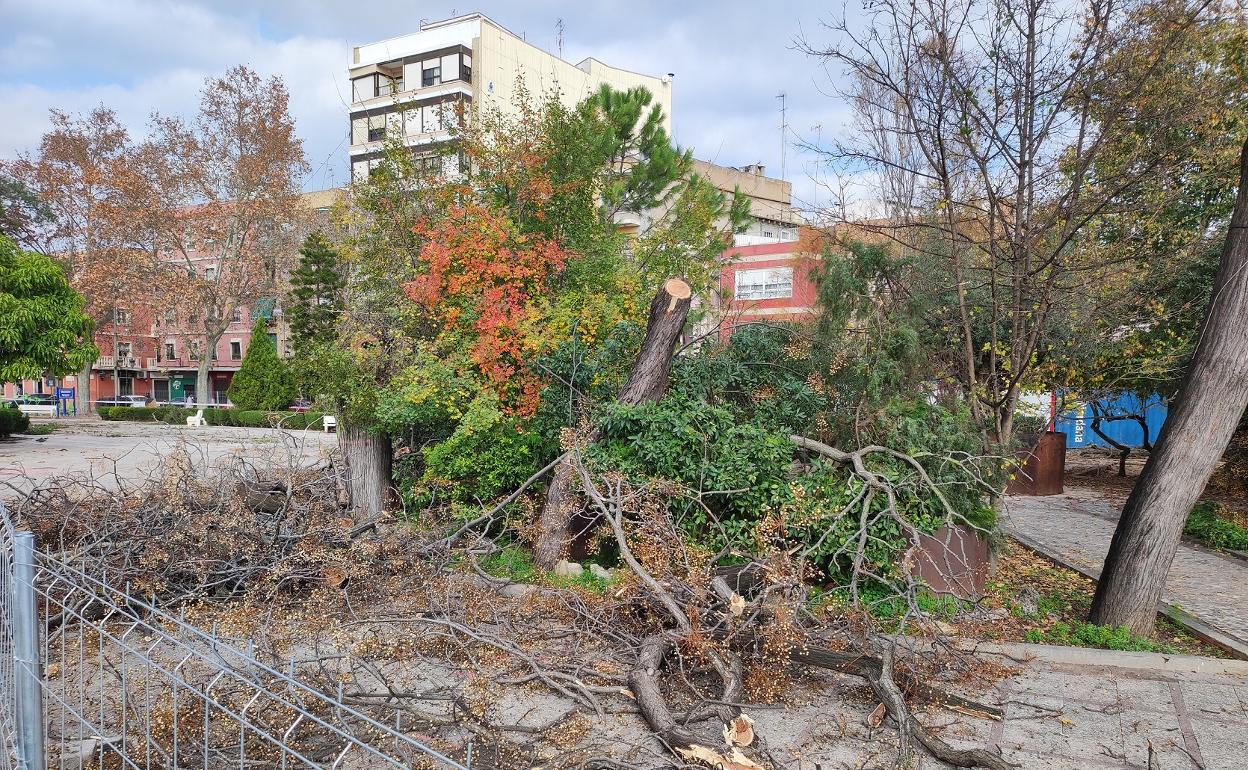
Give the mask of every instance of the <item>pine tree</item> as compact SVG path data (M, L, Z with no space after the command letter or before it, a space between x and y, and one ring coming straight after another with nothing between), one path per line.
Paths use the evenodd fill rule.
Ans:
M228 393L229 399L238 409L274 411L286 408L294 398L294 389L287 366L279 359L275 346L269 336L265 318L259 317L254 326L247 351L239 370L233 377Z
M300 263L290 276L291 288L288 297L286 313L296 348L302 350L312 343L333 341L336 323L343 310L342 290L344 286L337 253L328 240L319 230L308 235L300 249Z

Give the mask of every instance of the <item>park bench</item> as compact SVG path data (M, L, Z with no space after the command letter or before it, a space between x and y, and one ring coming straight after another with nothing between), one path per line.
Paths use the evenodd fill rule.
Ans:
M202 408L197 411L195 415L186 418L187 426L198 427L207 426L207 422L203 416L204 412Z
M57 406L50 404L18 404L19 411L29 416L44 416L50 418L56 417L57 413Z
M323 429L325 433L334 432L336 433L336 417L327 415L323 417Z

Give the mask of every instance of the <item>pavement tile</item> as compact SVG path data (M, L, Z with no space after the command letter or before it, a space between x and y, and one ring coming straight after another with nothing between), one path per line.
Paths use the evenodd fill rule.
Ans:
M1064 562L1097 572L1101 568L1116 526L1117 506L1081 488L1072 488L1062 495L1035 497L1006 497L1005 528L1041 545L1047 554ZM1183 543L1179 545L1162 600L1179 607L1203 622L1248 644L1248 562Z
M1229 720L1244 722L1244 729L1248 731L1248 706L1240 696L1240 688L1231 685L1204 683L1180 683L1187 711L1193 719L1203 717L1219 717ZM1245 762L1248 766L1248 756Z
M1205 765L1205 770L1244 770L1248 765L1248 727L1225 724L1221 722L1193 717L1192 724Z

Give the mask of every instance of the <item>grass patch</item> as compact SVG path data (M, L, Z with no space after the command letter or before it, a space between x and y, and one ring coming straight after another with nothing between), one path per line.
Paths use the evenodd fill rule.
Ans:
M979 610L996 614L992 619L967 622L961 616L953 622L968 636L995 641L1018 641L1130 651L1155 651L1223 658L1229 657L1226 652L1191 635L1187 630L1165 617L1158 617L1155 634L1150 638L1133 637L1122 629L1107 628L1086 622L1096 584L1078 572L1058 566L1010 539L998 556L996 567L986 587L986 596L979 606ZM1025 589L1031 589L1034 603L1022 600Z
M41 436L50 434L61 427L60 424L53 422L44 422L42 423L32 423L23 433L27 435Z
M509 545L481 560L481 567L487 574L519 583L533 584L559 588L581 588L602 594L611 581L600 578L592 574L586 566L582 574L575 576L565 576L557 575L553 572L540 569L533 563L531 552L516 545Z
M530 553L526 550L513 545L509 545L498 551L485 557L481 561L481 566L483 570L494 577L503 578L520 583L536 583L540 576L540 572L534 564Z
M1220 504L1209 502L1202 502L1194 506L1185 523L1184 534L1212 548L1239 550L1248 550L1248 528L1230 519L1230 511Z
M865 586L859 590L859 600L872 616L882 620L901 620L910 612L910 605L906 598L893 594L879 586ZM969 607L968 603L951 596L937 596L926 593L919 593L914 604L922 615L931 619L948 620ZM848 588L839 588L830 592L813 586L809 591L808 606L813 610L826 610L834 613L847 608L851 605L851 596Z
M1158 643L1144 637L1132 635L1125 626L1121 627L1102 626L1084 621L1072 623L1058 622L1047 628L1037 628L1026 631L1026 641L1034 643L1096 648L1121 651L1161 652L1172 654L1177 651L1172 644Z

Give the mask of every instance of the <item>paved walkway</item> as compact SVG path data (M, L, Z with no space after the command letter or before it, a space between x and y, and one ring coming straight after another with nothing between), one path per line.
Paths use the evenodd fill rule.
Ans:
M162 458L176 448L184 449L195 464L208 466L239 455L282 465L295 462L309 465L319 461L322 451L336 444L336 436L318 431L276 431L265 428L210 427L190 428L184 425L165 425L154 422L103 421L91 418L53 420L59 427L47 436L18 435L0 441L0 498L17 495L50 478L64 476L91 476L101 483L112 486L121 481L138 482L154 469Z
M1041 497L1006 497L1005 527L1029 546L1035 546L1047 555L1094 576L1099 574L1115 529L1121 503L1081 488L1069 488L1065 494ZM1192 545L1184 541L1180 545L1168 579L1162 602L1175 607L1215 630L1237 641L1248 651L1248 561Z

